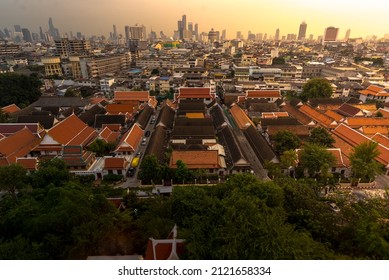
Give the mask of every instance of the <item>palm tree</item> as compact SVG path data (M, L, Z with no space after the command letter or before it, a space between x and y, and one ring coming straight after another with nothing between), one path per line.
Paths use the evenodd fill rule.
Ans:
M378 149L378 143L370 141L372 142L365 142L355 147L350 155L350 160L352 171L352 178L359 178L364 181L368 181L371 182L375 177L383 172L381 164L375 160L379 155L380 153Z

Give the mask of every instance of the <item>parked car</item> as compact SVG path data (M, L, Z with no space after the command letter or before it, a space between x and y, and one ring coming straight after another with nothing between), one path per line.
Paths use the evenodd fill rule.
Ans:
M130 167L127 172L127 176L132 177L135 175L136 169L132 167Z
M148 129L145 133L145 136L148 137L149 137L151 133Z
M147 141L147 139L145 138L143 138L141 144L142 145L146 145Z

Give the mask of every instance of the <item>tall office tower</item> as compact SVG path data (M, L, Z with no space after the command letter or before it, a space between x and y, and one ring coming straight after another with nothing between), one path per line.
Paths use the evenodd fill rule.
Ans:
M328 27L325 29L322 43L324 44L328 42L336 42L339 29L331 26L332 27Z
M208 37L208 41L211 43L215 42L217 38L217 34L214 30L213 27L210 32L209 30Z
M142 26L136 25L135 26L131 26L129 27L130 37L131 39L146 40L145 27L146 26Z
M21 31L23 35L23 40L27 42L32 42L32 37L30 32L29 29L25 28L22 28Z
M188 30L193 33L194 29L193 31L193 24L194 23L190 22L188 24Z
M242 39L242 36L241 31L237 31L236 38L238 39Z
M298 35L297 40L302 41L306 38L306 35L307 25L304 20L300 25L299 27L299 31Z
M10 38L10 30L9 32L8 28L4 28L4 33L7 38Z
M40 35L37 33L34 32L30 35L32 35L32 40L35 42L40 41Z
M263 38L263 34L262 33L258 33L256 37L257 41L261 42Z
M197 22L194 26L194 32L196 40L200 39L199 38L199 33L198 26Z
M179 39L182 40L184 36L184 33L182 21L178 21L177 24L178 29Z
M44 34L42 28L43 27L39 27L40 32L39 30L40 40L42 40L43 42L44 38Z
M151 30L150 33L149 37L150 41L155 41L157 39L157 35L155 31Z
M74 39L74 35L72 31L69 32L70 39Z
M82 33L81 32L77 32L76 34L76 38L79 40L82 40L83 38Z
M226 30L225 29L223 30L222 31L221 41L225 41L226 39Z
M1 39L5 38L5 34L1 29L0 31L0 37Z
M277 41L279 41L280 36L280 32L279 28L277 28L275 34L274 40Z
M15 32L22 32L21 27L20 25L14 25Z
M187 30L187 26L186 15L182 15L182 26L183 30Z
M266 41L267 39L267 33L265 33L263 37L263 41Z
M124 30L125 28L125 32L124 35L125 33L125 37L126 43L127 43L130 38L130 27L129 26L125 26Z
M113 38L114 40L118 39L116 25L113 25Z
M313 41L313 39L314 35L312 34L310 34L309 37L309 41Z
M49 34L56 40L60 39L59 31L58 29L54 27L53 22L51 17L50 16L48 24L49 26Z
M351 30L349 28L346 32L345 36L344 41L348 41L348 40L350 37Z

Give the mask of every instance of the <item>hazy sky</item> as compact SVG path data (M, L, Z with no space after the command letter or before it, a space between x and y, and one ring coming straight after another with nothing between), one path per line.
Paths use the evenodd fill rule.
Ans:
M290 33L298 33L299 24L305 20L308 26L306 34L322 35L326 26L334 26L340 29L338 37L343 38L347 29L351 28L351 37L364 36L372 34L380 37L389 32L389 2L384 0L161 0L16 0L0 0L0 29L7 27L13 30L13 25L18 24L36 33L40 25L45 32L48 28L48 18L52 16L54 24L62 33L72 31L80 31L84 34L108 35L112 30L112 25L116 24L118 32L124 34L124 25L144 24L149 34L150 28L157 32L163 30L166 35L172 36L173 30L177 30L177 22L183 14L187 14L187 22L198 23L200 32L208 31L212 28L220 31L227 29L227 38L234 38L239 29L246 39L248 30L254 33L267 33L274 36L275 30L279 27L281 36Z

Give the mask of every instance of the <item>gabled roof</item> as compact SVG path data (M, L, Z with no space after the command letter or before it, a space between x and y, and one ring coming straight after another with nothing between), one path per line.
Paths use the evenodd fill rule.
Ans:
M301 124L306 125L310 124L312 122L311 118L306 115L298 110L296 107L291 104L288 104L287 102L283 108L283 110L287 112L292 116L298 120Z
M105 125L113 124L117 124L123 127L126 123L126 116L124 115L106 115L98 114L96 115L95 116L95 127L98 128L102 128L104 124Z
M79 115L80 120L81 120L89 126L93 126L95 122L95 116L98 114L105 114L106 112L105 108L103 107L99 104L95 104L88 110L87 110Z
M37 157L32 157L24 158L26 157L21 157L16 159L16 163L20 165L27 170L34 171L38 169L38 165L39 161Z
M389 118L389 111L385 109L381 108L379 108L375 113L376 115L379 111L381 113L384 118Z
M385 90L385 88L374 85L370 85L368 88L363 90L359 91L360 94L365 95L380 96L389 97L389 93Z
M152 155L152 154L156 156L159 162L164 162L165 158L165 154L167 147L168 137L168 133L167 129L163 126L157 126L152 133L148 144L146 148L145 155Z
M145 255L145 260L178 260L180 255L184 253L185 240L181 239L178 239L177 232L177 228L175 225L173 229L167 238L168 239L159 239L159 240L151 238L149 239Z
M85 146L92 141L97 137L97 132L92 128L88 126L77 117L77 116L73 114L62 121L58 123L47 132L50 136L58 142L63 145L80 146Z
M264 112L261 117L267 119L265 118L270 118L274 119L279 118L285 118L289 117L289 114L286 112Z
M280 90L248 90L246 93L246 99L255 98L281 98L281 94Z
M255 128L254 126L249 126L245 131L244 129L244 134L259 160L260 160L262 164L266 161L277 162L279 162L275 153L266 140Z
M19 123L39 123L44 127L42 128L48 129L52 128L55 122L55 119L53 115L30 115L26 116L18 116L17 121Z
M176 97L176 99L193 99L191 98L198 99L213 99L215 98L215 94L212 94L210 88L199 88L201 87L186 88L180 87L179 90L178 94Z
M115 91L114 94L114 101L119 103L129 101L148 102L149 98L149 92L147 91Z
M334 111L330 110L326 110L324 114L333 119L337 122L339 122L343 120L344 118L343 116L339 114Z
M41 96L38 100L30 105L30 106L35 107L83 107L87 105L88 101L79 97L67 97L47 96Z
M152 107L148 104L147 103L144 107L144 109L142 110L137 118L137 121L136 121L142 129L145 129L147 125L150 118L154 111L154 108Z
M133 152L136 150L140 143L143 135L143 131L138 124L134 124L131 128L131 129L126 132L123 136L116 148L114 152Z
M254 125L250 118L246 115L246 114L237 104L233 104L230 108L230 112L239 128L242 130L243 130L252 125Z
M225 144L228 150L232 160L232 164L237 167L249 167L250 165L246 159L240 146L230 126L226 125L218 134L220 138Z
M310 133L310 129L308 126L300 125L269 125L271 126L267 126L267 134L271 137L278 133L279 131L283 131L285 130L293 132L293 133L302 138L307 137L309 137Z
M117 157L105 157L104 160L104 169L109 170L115 170L122 169L126 169L129 163L125 158Z
M138 105L134 106L133 106L130 104L117 104L113 103L115 104L110 104L106 105L105 110L110 114L114 114L112 115L119 114L125 114L127 113L132 114L138 110Z
M23 128L17 132L7 137L0 140L0 166L3 166L15 163L17 158L26 156L29 153L38 145L41 140L35 135L27 128Z
M172 168L177 168L176 161L180 160L185 163L188 169L216 169L221 168L218 152L217 150L208 150L204 151L173 151L170 160L169 166Z
M377 133L372 137L370 138L375 141L384 146L389 148L389 138L386 136L379 133Z
M38 123L0 123L0 134L1 134L7 137L21 130L26 127L35 135L36 135L42 138L45 133L45 131L43 127Z
M102 131L99 133L98 138L103 140L108 143L116 143L116 142L120 136L121 133L118 131L112 131L108 126L104 127Z
M165 127L170 130L173 128L175 113L174 109L173 109L169 106L166 104L165 104L160 111L158 118L156 122L156 127L161 126Z
M16 104L12 104L1 108L1 110L5 113L12 114L17 112L21 110Z
M342 115L347 117L351 117L355 116L359 114L363 114L360 109L351 105L347 104L342 104L337 110L338 113Z
M389 126L389 119L383 118L379 118L373 117L375 118L369 117L370 118L362 117L348 117L344 122L344 123L353 128L358 128L364 126Z
M317 122L324 127L328 128L335 127L337 124L337 122L333 119L324 114L321 113L307 105L304 104L304 105L299 108L300 111Z

